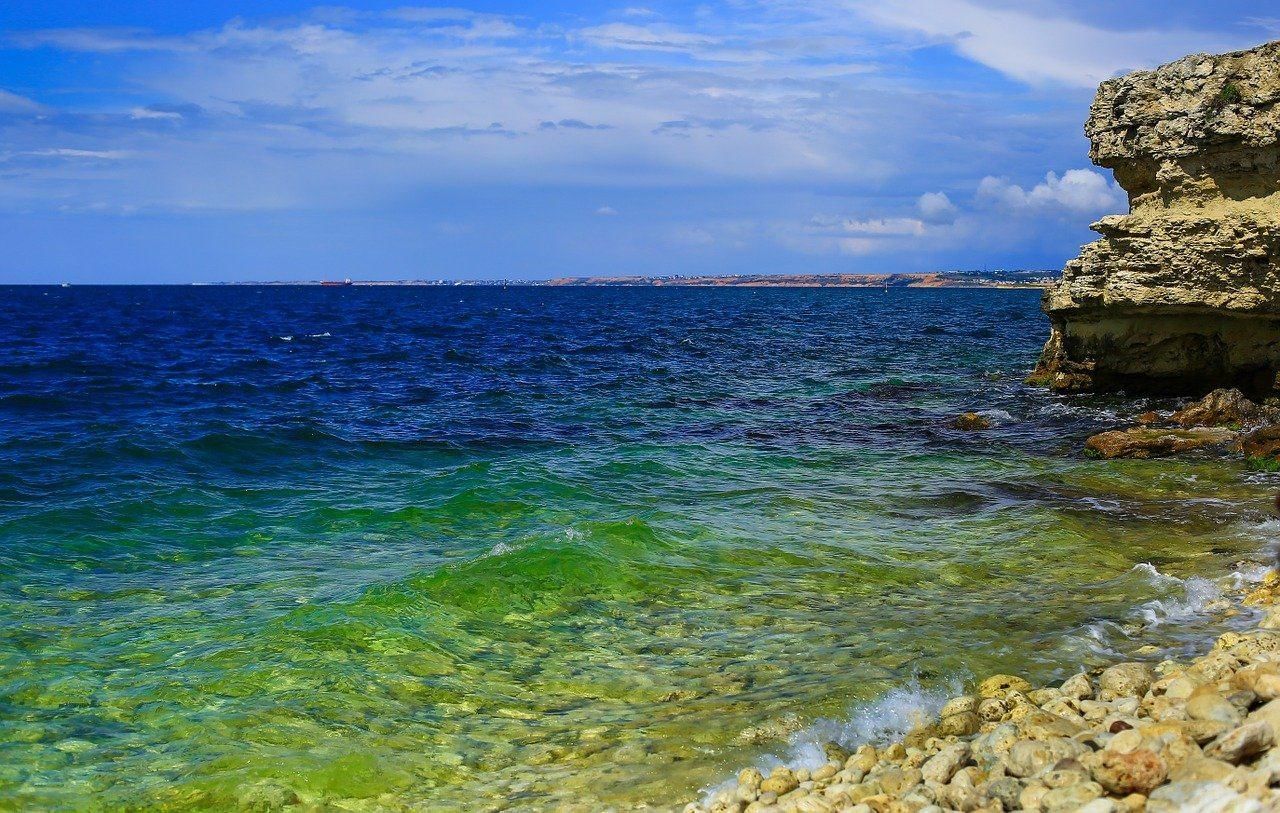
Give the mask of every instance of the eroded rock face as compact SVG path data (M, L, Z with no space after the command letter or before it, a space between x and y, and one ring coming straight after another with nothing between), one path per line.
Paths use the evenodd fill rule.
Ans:
M1061 282L1045 294L1044 307L1052 322L1052 333L1032 379L1063 391L1119 389L1201 393L1218 386L1235 386L1255 395L1275 391L1280 370L1280 105L1280 41L1240 53L1190 56L1159 68L1103 82L1085 126L1095 164L1111 169L1130 198L1130 214L1107 216L1092 226L1103 238L1084 247L1080 256L1066 265Z

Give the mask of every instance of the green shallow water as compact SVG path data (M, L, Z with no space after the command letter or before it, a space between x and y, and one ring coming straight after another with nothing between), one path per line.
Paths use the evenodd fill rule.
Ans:
M70 391L86 398L3 406L0 498L0 809L133 810L320 809L353 810L622 809L677 806L742 766L832 736L855 740L876 726L874 701L911 685L927 690L997 670L1047 679L1149 644L1154 658L1195 650L1224 625L1209 577L1268 560L1276 529L1266 512L1275 481L1223 460L1096 462L1077 454L1082 437L1147 404L1054 398L1017 384L1042 330L1034 298L1019 292L895 292L887 301L853 292L465 292L458 302L430 290L407 302L362 291L266 291L247 304L225 292L144 291L62 303L12 344L0 384L53 400ZM90 347L67 343L103 312L150 324L147 340L121 328ZM990 408L998 426L978 436L946 428L948 417L969 408ZM329 333L308 343L276 338Z

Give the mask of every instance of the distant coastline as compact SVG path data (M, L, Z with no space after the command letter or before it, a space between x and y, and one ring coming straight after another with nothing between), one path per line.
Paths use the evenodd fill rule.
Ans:
M302 281L263 281L214 283L232 285L313 285L330 287L371 286L529 286L562 287L693 287L716 288L740 287L795 288L954 288L977 289L1044 289L1058 278L1058 272L1042 270L992 271L963 271L863 274L758 274L695 276L603 276L567 277L544 280L469 280L334 281L326 280Z

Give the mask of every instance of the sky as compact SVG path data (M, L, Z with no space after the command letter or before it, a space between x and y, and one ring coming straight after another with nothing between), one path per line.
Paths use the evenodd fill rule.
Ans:
M533 279L581 275L882 272L996 268L1058 268L1092 237L1087 224L1126 205L1109 173L1091 166L1082 126L1098 81L1193 53L1240 49L1280 37L1280 12L1266 2L1234 0L758 0L580 2L576 0L455 0L456 5L355 2L333 5L276 0L206 2L5 0L0 13L0 283L122 283L329 279Z

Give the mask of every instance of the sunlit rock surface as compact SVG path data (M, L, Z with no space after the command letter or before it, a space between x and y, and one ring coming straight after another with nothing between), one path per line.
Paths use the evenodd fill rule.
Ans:
M1274 392L1280 367L1280 289L1277 272L1280 233L1280 41L1246 51L1217 55L1194 55L1158 68L1103 82L1097 94L1086 127L1094 162L1111 170L1130 198L1130 214L1107 216L1092 226L1103 236L1066 265L1061 282L1045 294L1044 307L1052 322L1052 333L1032 380L1062 391L1119 389L1201 393L1218 386L1236 386L1256 395Z

